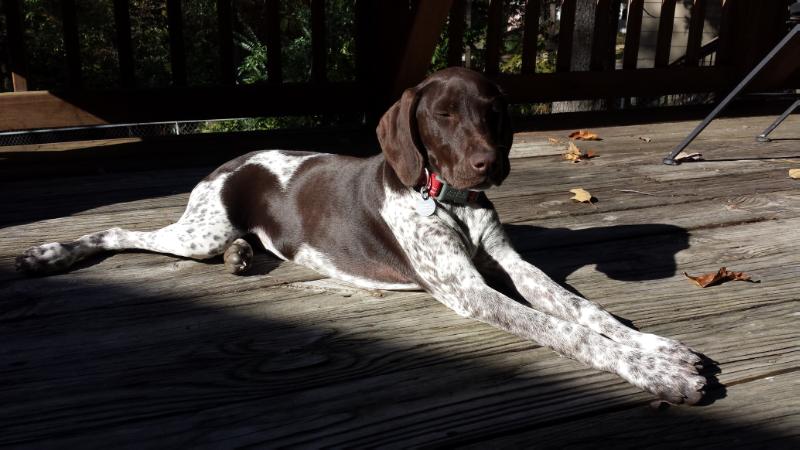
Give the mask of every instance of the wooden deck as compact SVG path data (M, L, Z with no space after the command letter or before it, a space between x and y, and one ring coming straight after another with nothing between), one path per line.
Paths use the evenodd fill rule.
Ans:
M774 143L755 143L753 138L773 117L718 119L689 149L702 152L709 161L670 167L660 164L661 157L697 123L690 122L597 128L604 141L580 144L601 154L589 162L574 164L560 160L561 147L549 143L547 137L564 138L569 131L517 133L510 179L490 195L524 256L564 283L646 331L680 339L718 362L723 389L709 406L651 409L648 396L622 381L480 323L460 318L424 293L368 292L339 286L305 269L259 254L254 274L240 278L225 273L220 260L198 262L145 253L125 253L94 260L64 275L27 279L14 272L13 257L28 246L77 236L113 226L152 230L179 217L192 185L212 169L208 166L24 180L0 153L6 178L0 188L0 447L151 448L473 446L477 448L596 448L606 443L621 448L799 448L800 439L800 181L788 178L788 168L800 167L800 117L794 115L774 133ZM681 275L715 271L721 266L752 274L760 284L735 282L702 290ZM570 202L569 188L584 187L599 200L594 206Z

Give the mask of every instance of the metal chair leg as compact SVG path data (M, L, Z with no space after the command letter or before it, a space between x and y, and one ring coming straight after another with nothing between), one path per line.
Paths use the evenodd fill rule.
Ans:
M800 106L800 99L798 99L785 111L770 125L760 134L755 138L759 142L768 142L772 140L767 136L776 128L796 109Z
M794 26L788 34L763 58L755 68L750 71L747 75L712 111L679 145L675 147L669 155L663 159L663 163L669 165L676 165L675 156L686 148L709 124L752 80L775 56L781 50L800 33L800 24Z

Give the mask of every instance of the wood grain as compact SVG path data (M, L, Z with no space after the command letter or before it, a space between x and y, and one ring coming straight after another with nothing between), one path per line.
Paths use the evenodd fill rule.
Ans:
M646 331L680 339L718 362L727 395L704 407L651 410L650 397L612 375L596 372L543 348L453 313L423 292L374 292L357 290L332 282L309 270L258 252L254 274L238 277L226 274L220 260L201 262L137 252L115 254L83 264L67 274L25 279L13 270L13 257L24 247L115 226L149 230L169 223L181 214L190 187L211 168L167 169L1 182L0 228L0 445L33 448L119 446L142 448L271 447L556 447L595 448L600 441L619 447L790 448L796 443L800 409L796 394L800 355L797 320L800 195L784 169L798 161L792 141L752 145L752 137L771 117L720 119L699 144L708 155L727 155L718 161L666 167L656 158L682 138L690 122L600 128L602 155L587 165L565 163L546 137L563 131L518 134L511 178L490 194L522 255L559 281ZM715 270L721 265L753 274L760 284L730 283L699 290L680 274ZM579 182L601 198L596 209L565 201L563 188ZM800 119L790 117L779 131L789 138L800 131ZM653 138L649 144L636 138L645 133ZM736 159L750 153L765 159Z

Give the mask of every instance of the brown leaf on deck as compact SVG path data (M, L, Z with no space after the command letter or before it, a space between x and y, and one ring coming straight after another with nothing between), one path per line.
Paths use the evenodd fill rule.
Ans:
M721 267L718 271L697 276L691 276L685 272L683 274L699 287L703 288L723 283L729 281L744 281L756 283L759 281L753 281L750 275L744 272L738 272L728 271L725 267Z
M560 144L561 142L559 139L551 137L547 137L548 141L550 144Z
M796 168L792 169L789 169L789 177L793 179L800 179L800 168Z
M602 140L597 134L592 132L588 130L579 130L574 132L573 132L568 136L570 139L581 140Z
M568 150L561 156L566 160L571 161L577 163L583 160L587 160L598 156L594 151L590 151L584 152L572 142L568 142Z
M638 139L643 141L647 143L650 143L652 140L652 138L647 136L639 136Z

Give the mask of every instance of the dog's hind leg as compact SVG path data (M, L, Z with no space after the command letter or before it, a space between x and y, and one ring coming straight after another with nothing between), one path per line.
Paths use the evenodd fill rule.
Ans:
M196 259L206 259L221 254L238 238L246 234L232 225L220 200L221 180L201 182L192 192L187 208L182 217L175 223L154 231L144 232L114 228L86 235L69 242L44 244L30 248L16 258L16 269L33 274L46 274L65 270L78 261L87 257L104 251L143 250Z
M219 227L207 228L197 225L189 225L179 222L154 231L149 232L133 231L116 228L89 234L70 242L46 244L30 248L17 257L16 264L17 269L32 274L46 274L65 270L75 263L89 256L106 251L143 250L196 259L206 259L223 253L234 240L243 234L232 228L223 229Z

